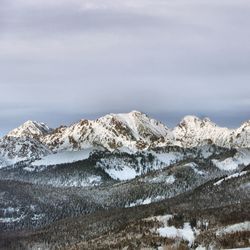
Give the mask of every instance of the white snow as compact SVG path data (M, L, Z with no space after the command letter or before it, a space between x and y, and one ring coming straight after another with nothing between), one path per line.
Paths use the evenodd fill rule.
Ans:
M133 179L140 174L138 173L136 173L135 169L131 168L127 166L123 166L123 167L115 169L116 168L105 169L105 172L110 175L111 178L118 180L128 180Z
M15 218L13 217L8 217L4 218L0 218L0 222L5 223L11 223L19 221L23 218L19 217Z
M202 146L200 152L203 158L207 159L208 158L213 155L214 152L212 151L210 145L205 144L205 145Z
M234 232L250 231L250 221L246 221L244 222L235 224L224 227L217 230L216 233L217 236L221 236L225 234L236 233Z
M166 226L158 228L157 231L158 232L160 236L165 237L176 239L174 238L180 238L188 241L190 246L193 242L195 238L194 233L194 232L191 227L189 223L184 223L184 227L179 229L173 226Z
M138 139L140 137L138 131L137 126L134 115L136 112L137 111L133 111L129 113L118 114L117 117L120 118L121 121L123 121L123 123L127 124L128 127L132 130L134 137Z
M53 133L48 133L52 130L43 123L29 121L9 133L9 138L15 138L16 140L6 138L0 142L2 149L0 153L0 168L25 160L38 159L43 156L51 153L49 147L53 152L57 152L58 160L55 155L50 155L32 164L37 165L51 165L65 163L69 162L61 154L71 151L84 151L91 147L97 145L110 151L119 150L123 152L133 153L155 147L163 147L171 145L178 145L187 148L193 147L198 145L202 146L201 153L205 158L211 155L210 148L211 143L224 147L231 148L244 148L244 150L240 149L236 156L228 158L222 161L216 160L212 161L219 169L229 171L237 169L240 164L250 164L250 150L246 149L250 146L249 142L250 134L250 121L243 124L240 128L233 130L219 127L207 118L203 119L193 116L186 116L177 127L172 130L160 122L150 118L141 112L134 111L124 114L110 114L93 121L89 120L83 120L68 127L59 128ZM158 160L167 166L184 158L180 153L172 152L160 154L155 153ZM78 160L82 160L82 158L75 155L76 159L68 160L71 162ZM34 140L21 139L21 137L28 137ZM159 140L152 142L152 136ZM139 149L138 145L143 145L143 149ZM32 171L32 168L27 168L26 171ZM203 172L195 172L201 175Z
M227 249L228 250L250 250L250 247L246 247L248 248L239 248Z
M148 182L151 183L163 183L170 184L170 185L174 183L175 181L176 180L174 175L164 176L166 175L161 175L159 176L154 177L151 179L152 178L147 178L149 179Z
M151 131L156 135L165 137L169 133L169 129L164 125L162 123L158 122L155 120L150 118L138 111L133 111L129 113L117 114L118 115L112 114L112 115L118 118L118 119L124 123L131 129L133 134L136 139L138 139L141 137L139 129L140 129L140 126L146 127L149 131Z
M36 167L35 169L35 166L28 166L22 169L26 170L25 171L31 172L35 171Z
M221 170L229 171L236 170L239 166L240 165L246 165L250 164L250 151L247 149L240 149L242 150L238 150L238 152L232 157L230 157L222 161L213 159L212 161L215 165L217 167Z
M183 155L177 152L171 152L167 153L156 153L155 155L159 161L160 161L166 164L167 165L169 165L178 161L179 159L180 161L183 157Z
M62 164L66 163L70 163L82 160L88 159L90 155L90 153L94 150L91 148L87 149L78 151L66 151L60 152L53 154L48 155L39 160L34 161L32 164L34 166L46 166ZM29 169L26 170L29 171Z
M8 133L8 136L19 137L26 136L30 137L41 136L47 133L51 130L46 124L34 121L28 120L30 121L27 121L23 124L17 128L16 128Z
M196 249L195 247L195 250L207 250L207 248L202 246L203 245L199 245Z
M213 184L213 185L217 186L215 185L220 185L222 182L230 179L239 177L244 175L248 173L248 171L241 171L243 172L233 174L223 178L222 179L218 181Z
M93 121L89 120L83 120L68 127L63 128L55 134L47 135L41 140L46 144L53 146L55 141L55 148L52 150L71 150L75 148L82 149L95 145L99 145L107 149L112 152L117 149L133 152L138 152L137 142L139 141L149 146L150 140L150 136L147 136L147 133L151 134L159 138L165 138L171 132L166 126L159 122L146 116L146 115L136 111L133 111L125 114L109 114ZM122 132L116 127L117 123L122 130Z
M17 222L23 219L25 217L22 213L22 215L18 217L10 217L0 218L0 224L1 222L4 223L12 223Z
M68 180L62 183L59 182L61 181L56 181L52 179L48 184L53 185L51 186L62 187L66 187L64 186L71 187L85 187L96 186L101 184L102 180L100 176L96 176L92 175L94 176L89 176L83 179L79 179L79 177L72 177Z
M152 204L151 203L159 201L165 199L165 196L157 196L153 198L152 197L148 197L145 199L139 199L134 202L131 203L127 205L124 206L126 207L132 207L142 205Z
M46 215L42 213L43 214L34 214L32 218L30 219L34 221L40 220Z
M0 222L5 223L10 223L17 222L21 220L25 217L24 214L21 214L19 217L15 216L10 216L15 214L13 213L17 213L18 214L20 210L20 208L10 207L6 207L8 208L0 208L1 211L2 209L3 214L5 217L0 218Z
M164 225L156 229L153 229L150 231L158 233L161 237L173 238L174 239L178 238L183 239L189 242L189 247L194 242L195 238L195 234L197 234L200 232L197 230L195 231L193 230L188 222L184 223L183 228L177 228L174 226L169 226L168 223L169 219L173 218L173 215L168 214L163 216L158 216L150 217L145 219L146 221L151 220L157 220L163 224Z
M208 118L202 119L195 116L186 116L182 120L177 127L174 128L173 132L177 145L179 144L180 146L192 148L198 145L204 145L204 141L205 142L211 141L217 145L222 146L229 147L230 144L229 141L232 130L225 128L218 127L215 123L211 122Z

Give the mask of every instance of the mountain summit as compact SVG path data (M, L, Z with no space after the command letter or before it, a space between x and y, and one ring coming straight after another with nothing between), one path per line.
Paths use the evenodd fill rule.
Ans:
M47 135L48 133L52 131L53 130L46 125L47 124L37 122L35 121L28 120L23 124L17 128L16 128L8 133L7 136L12 137L24 137L22 136L29 137L39 137Z

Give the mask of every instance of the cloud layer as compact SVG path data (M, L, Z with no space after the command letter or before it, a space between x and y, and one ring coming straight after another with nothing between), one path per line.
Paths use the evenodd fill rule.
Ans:
M250 47L249 43L250 31L250 2L246 0L163 0L135 0L131 1L113 0L14 0L10 1L5 0L1 1L0 19L0 129L2 133L28 119L43 120L54 126L86 116L92 118L108 112L125 112L136 109L146 112L172 125L184 114L193 114L210 116L223 125L235 126L244 120L250 118Z

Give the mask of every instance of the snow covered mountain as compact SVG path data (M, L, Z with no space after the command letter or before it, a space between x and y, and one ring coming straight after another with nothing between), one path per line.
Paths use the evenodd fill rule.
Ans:
M27 121L22 125L15 129L11 131L5 136L0 140L0 167L2 167L15 164L19 162L26 161L32 161L39 158L52 153L47 146L41 143L40 139L52 131L53 130L43 123L39 123L34 121Z
M205 143L215 144L219 146L226 147L231 147L231 139L233 135L233 130L228 129L219 127L214 123L207 118L201 119L195 116L186 116L179 124L178 126L174 128L173 132L175 140L177 144L183 147L194 147L201 144L207 144Z
M33 161L52 154L57 154L52 158L61 157L64 151L68 155L73 155L66 152L73 151L82 152L86 150L90 153L90 149L103 151L104 150L111 152L122 152L132 154L139 152L156 150L165 148L171 146L177 146L183 148L188 148L199 147L205 145L215 145L220 147L229 149L234 148L240 149L245 148L250 148L250 121L246 122L236 129L221 128L207 118L203 119L193 116L187 116L181 121L179 125L172 130L160 122L138 111L134 111L124 114L109 114L98 119L94 120L82 120L70 126L62 126L53 130L43 123L28 121L19 127L13 130L0 140L0 165L4 166L22 161ZM77 160L82 158L77 153ZM86 157L86 154L82 154Z
M39 123L35 121L31 121L29 120L17 128L16 128L8 133L7 136L12 137L24 137L24 136L32 138L38 138L46 135L52 131L52 129L47 126L47 125L43 123Z
M47 147L37 140L33 138L29 137L21 136L23 137L17 137L5 136L4 138L0 140L0 168L3 167L16 164L16 163L24 161L28 161L30 162L47 155L52 153Z
M195 116L186 116L179 124L178 126L173 129L173 133L175 142L174 143L185 148L189 147L189 148L205 144L214 144L221 147L230 148L246 148L250 147L250 121L244 123L240 128L236 129L231 129L220 127L214 123L208 118L201 119Z
M165 126L162 123L150 118L144 114L137 111L133 111L127 114L110 114L93 121L87 120L83 120L68 127L62 127L57 129L52 133L42 138L42 142L50 147L53 151L70 150L80 150L91 147L103 147L111 151L118 149L131 152L137 152L135 151L146 149L154 143L163 142L167 143L173 139L171 131Z
M237 146L243 148L249 148L250 146L250 120L241 125L238 129L234 130L233 143L234 146Z

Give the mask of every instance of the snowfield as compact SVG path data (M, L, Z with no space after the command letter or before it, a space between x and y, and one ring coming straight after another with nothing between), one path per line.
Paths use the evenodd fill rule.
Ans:
M78 151L69 151L59 152L54 154L48 155L39 160L34 161L32 164L34 166L46 166L62 164L67 163L72 163L77 161L84 160L89 158L91 152L93 152L93 148L91 148L87 149Z

